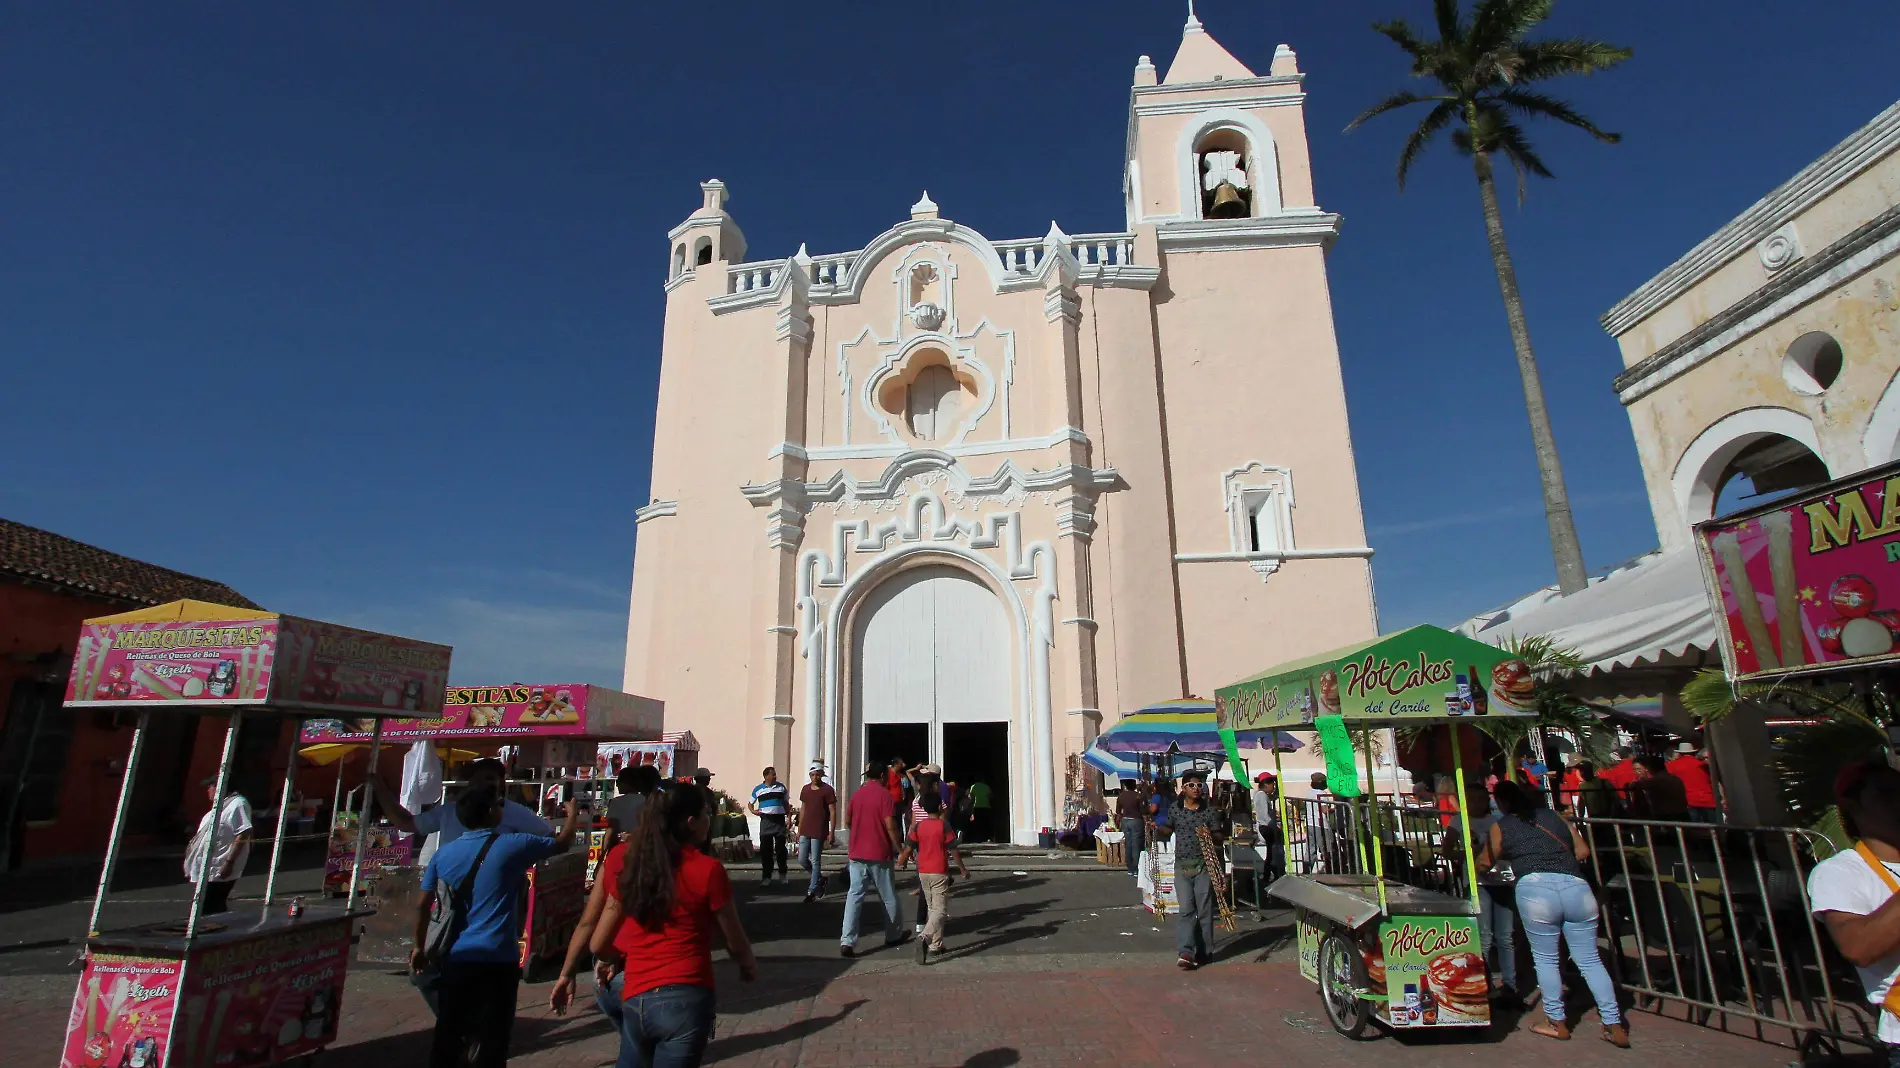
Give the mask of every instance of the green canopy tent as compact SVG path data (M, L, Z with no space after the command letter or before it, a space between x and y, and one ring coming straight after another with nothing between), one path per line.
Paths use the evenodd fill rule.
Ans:
M1216 724L1238 778L1244 776L1234 732L1267 728L1319 730L1325 746L1334 793L1348 797L1359 794L1345 727L1378 728L1429 722L1456 723L1485 716L1531 716L1535 678L1528 664L1506 650L1429 625L1421 625L1285 664L1215 690ZM1464 796L1463 768L1455 768L1460 799ZM1372 781L1371 752L1367 750L1367 780ZM1383 875L1380 871L1380 906L1384 907ZM1471 849L1467 832L1465 846L1469 866ZM1285 798L1281 796L1283 827Z
M1534 716L1530 703L1535 680L1528 665L1505 650L1429 625L1421 625L1303 659L1292 661L1216 690L1215 717L1229 757L1241 775L1235 731L1271 728L1313 729L1318 718L1335 714L1354 727L1395 726L1418 720L1449 721L1488 715Z

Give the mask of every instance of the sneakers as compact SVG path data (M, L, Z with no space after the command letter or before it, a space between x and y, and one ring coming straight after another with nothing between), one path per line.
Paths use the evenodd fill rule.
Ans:
M841 944L840 949L840 957L847 959L853 959L856 955L854 947L850 945L845 945Z
M1183 954L1177 959L1177 966L1184 971L1191 971L1196 970L1199 966L1198 962L1193 955Z
M803 901L807 904L814 903L816 899L815 895L809 892L804 895Z

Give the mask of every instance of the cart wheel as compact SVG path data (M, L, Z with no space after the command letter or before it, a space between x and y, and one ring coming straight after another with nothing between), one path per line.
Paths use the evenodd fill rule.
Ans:
M1326 938L1321 948L1319 963L1319 980L1321 996L1330 1023L1342 1036L1355 1039L1363 1033L1372 1016L1372 1005L1355 993L1355 966L1358 956L1354 946L1344 936L1333 934Z

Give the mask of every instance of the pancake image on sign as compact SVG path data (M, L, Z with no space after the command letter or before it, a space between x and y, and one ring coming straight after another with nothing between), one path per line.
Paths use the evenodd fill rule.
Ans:
M1508 659L1497 664L1492 670L1492 692L1494 700L1510 709L1518 711L1529 711L1533 708L1536 679L1531 667L1522 659Z

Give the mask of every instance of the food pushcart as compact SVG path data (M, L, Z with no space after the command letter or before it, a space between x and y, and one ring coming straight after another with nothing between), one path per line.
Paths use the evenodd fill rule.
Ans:
M1329 1023L1348 1037L1358 1036L1374 1018L1394 1029L1489 1026L1489 977L1477 925L1479 887L1468 820L1456 819L1422 858L1406 848L1408 814L1395 791L1389 807L1378 802L1370 745L1366 745L1367 794L1359 792L1348 731L1447 723L1452 731L1453 772L1461 805L1466 796L1459 725L1486 716L1529 716L1536 681L1528 665L1503 650L1430 626L1420 626L1277 667L1216 691L1216 712L1224 738L1239 730L1273 727L1317 729L1328 753L1330 785L1343 802L1309 804L1307 813L1289 813L1285 790L1279 799L1282 842L1291 867L1298 844L1303 872L1276 878L1268 893L1294 906L1301 973L1318 984ZM1228 757L1239 767L1238 750L1229 744Z
M274 728L290 717L348 715L369 723L372 749L378 747L383 718L434 714L442 705L451 653L449 647L276 614L191 600L86 621L78 641L65 706L139 712L92 913L62 1055L62 1068L113 1064L171 1068L275 1064L312 1056L335 1038L355 921L366 914L353 895L340 906L272 908L296 761L288 758L262 907L240 906L209 919L202 914L214 849L205 849L185 920L106 930L101 924L151 717L170 715L220 715L228 717L211 813L221 812L230 789L241 724L262 721Z
M545 815L558 806L563 792L594 796L599 813L612 783L597 774L597 750L605 744L658 742L662 735L663 705L659 701L588 684L576 683L450 687L440 716L392 720L383 734L384 740L474 746L485 743L514 747L508 785L533 791L534 806ZM590 851L574 850L539 862L528 872L521 950L521 967L562 954L586 901ZM406 961L411 930L407 923L384 918L373 923L358 954L367 960ZM377 892L383 900L406 898L417 889L421 871L404 845L391 845L390 861L378 871ZM365 737L362 724L342 718L306 722L300 739L304 745L353 743Z

